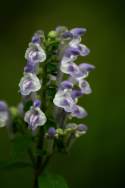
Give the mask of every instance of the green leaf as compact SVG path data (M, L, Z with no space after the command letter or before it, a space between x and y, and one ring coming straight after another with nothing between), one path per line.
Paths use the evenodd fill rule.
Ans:
M68 186L63 177L62 177L58 175L49 174L45 174L41 176L40 176L38 180L39 184L39 188L68 188Z

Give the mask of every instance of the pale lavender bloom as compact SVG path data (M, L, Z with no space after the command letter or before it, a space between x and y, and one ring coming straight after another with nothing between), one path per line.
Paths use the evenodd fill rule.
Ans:
M88 94L92 93L92 90L89 84L86 80L82 79L80 80L79 81L79 86L83 94Z
M6 126L9 119L9 112L7 104L3 101L0 101L0 127L5 127Z
M79 119L86 117L87 115L87 114L86 110L82 107L78 105L75 104L72 108L72 111L71 116L74 117L81 118Z
M73 87L73 83L69 80L64 80L66 81L62 81L60 84L59 89L61 90L68 89L72 89Z
M45 115L41 110L39 107L31 107L30 110L25 113L24 121L28 123L29 128L32 128L30 129L35 130L38 126L42 126L46 123L47 119Z
M44 62L46 60L46 56L45 52L41 47L39 44L36 43L32 44L34 43L29 43L29 48L26 50L25 57L27 60L33 63L37 63Z
M54 138L54 137L56 134L56 129L54 127L50 127L48 130L48 135L50 138Z
M32 92L36 92L37 91L41 88L41 84L38 78L35 74L29 73L28 73L24 74L24 75L21 79L19 85L21 94L25 96L31 94Z
M74 106L74 101L71 96L71 90L69 90L65 89L64 91L60 90L62 91L59 90L56 94L53 100L53 103L58 107L62 108L67 112L71 112L72 110L73 104Z
M86 28L74 28L70 30L70 31L74 37L81 36L85 34L87 30Z

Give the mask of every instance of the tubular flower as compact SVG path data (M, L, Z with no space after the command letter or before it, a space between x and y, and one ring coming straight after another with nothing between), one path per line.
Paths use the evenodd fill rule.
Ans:
M42 126L46 123L47 119L45 115L41 110L39 107L34 107L34 106L30 108L30 110L25 113L24 121L28 123L29 128L32 128L30 129L35 130L38 126Z
M25 59L27 59L27 60L32 62L33 63L37 63L44 62L46 58L46 56L45 52L41 47L39 44L35 43L29 43L29 47L26 51L25 55Z
M24 77L22 77L20 82L19 85L21 94L25 96L31 94L32 92L36 92L37 91L41 88L41 84L38 78L35 74L29 73L25 74L24 73Z

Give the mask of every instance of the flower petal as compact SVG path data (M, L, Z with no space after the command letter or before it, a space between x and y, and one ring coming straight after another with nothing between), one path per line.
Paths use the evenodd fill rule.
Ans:
M92 93L92 90L89 84L86 80L82 79L84 80L80 79L82 80L79 80L79 86L83 94L88 94Z
M72 109L71 117L72 115L72 117L83 118L87 116L87 114L86 110L82 107L78 105L74 105Z
M25 113L24 121L28 123L29 127L33 129L33 130L37 128L39 126L41 126L45 124L47 120L45 114L41 111L39 107L36 108L32 107L31 106L30 110Z
M30 73L26 73L25 75L24 73L24 78L23 76L19 84L21 94L25 96L30 94L30 93L38 91L41 87L40 81L39 81L38 77L34 74Z

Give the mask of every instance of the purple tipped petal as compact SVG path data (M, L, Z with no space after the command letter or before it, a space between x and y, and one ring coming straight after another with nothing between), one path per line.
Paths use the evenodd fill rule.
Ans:
M6 126L9 119L9 112L7 104L3 101L0 101L0 127L5 127Z
M78 46L79 50L81 56L87 56L90 52L89 48L88 48L84 45L83 44L79 44Z
M29 73L34 73L36 69L35 65L33 64L35 63L28 62L26 66L24 68L24 72Z
M77 98L83 95L82 91L80 90L72 90L71 96L73 100L74 99Z
M71 47L69 49L68 47L65 51L65 54L64 54L66 57L77 56L81 53L80 52L78 48L75 48Z
M4 101L0 101L0 111L7 111L8 110L8 106L7 105Z
M64 32L62 36L64 39L71 38L73 37L72 33L68 31Z
M87 111L86 113L85 109L80 106L76 105L74 105L72 109L72 113L71 116L79 118L85 118L83 117L87 116Z
M39 36L38 35L34 35L32 38L32 42L35 43L36 43L40 44L41 42L41 40Z
M88 128L87 126L83 124L79 124L77 130L81 132L85 132L89 129Z
M80 73L80 69L79 69L78 65L77 65L74 63L64 63L66 64L62 64L60 68L62 72L68 74L72 76L74 76Z
M73 36L77 37L75 36L81 36L85 34L87 30L86 28L74 28L70 31L73 35Z
M61 81L60 88L60 89L64 90L65 89L72 89L73 87L73 83L71 81L67 80L66 80L62 82Z
M44 38L44 32L42 31L37 31L32 38L32 43L36 44L34 43L40 44L41 42L41 38Z
M89 84L86 80L80 80L79 82L79 86L83 94L88 94L92 93L92 90Z
M56 129L54 127L50 127L48 130L48 136L52 138L54 137L56 133Z
M79 67L82 72L86 71L89 72L94 70L95 68L95 66L87 63L81 63L79 66Z

